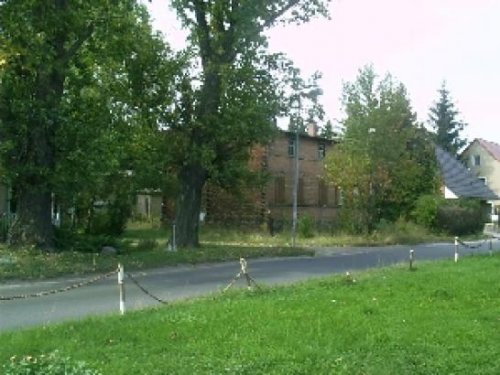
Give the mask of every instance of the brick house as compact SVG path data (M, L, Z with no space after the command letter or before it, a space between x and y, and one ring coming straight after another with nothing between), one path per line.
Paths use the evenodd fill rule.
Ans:
M266 224L271 217L278 227L291 220L292 214L296 143L296 135L292 132L280 130L272 141L268 145L253 147L250 163L250 168L254 171L262 172L265 177L261 185L246 189L238 195L231 194L213 186L208 185L204 193L203 207L207 220L211 222L250 225ZM299 174L297 198L299 218L305 215L309 216L318 224L330 223L335 220L339 203L339 193L336 188L324 180L324 158L329 149L334 146L334 142L316 135L316 126L309 126L308 133L299 135Z

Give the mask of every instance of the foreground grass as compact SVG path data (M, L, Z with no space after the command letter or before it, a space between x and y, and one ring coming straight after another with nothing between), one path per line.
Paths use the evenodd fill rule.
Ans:
M84 361L104 374L462 374L500 374L500 346L500 288L500 255L464 258L457 264L447 261L420 264L417 272L410 272L404 266L382 269L354 275L355 280L340 276L303 283L294 286L251 292L238 292L175 304L162 308L131 313L123 317L114 316L3 334L0 339L5 345L0 345L0 363L7 363L12 355L37 355L58 350L65 356Z

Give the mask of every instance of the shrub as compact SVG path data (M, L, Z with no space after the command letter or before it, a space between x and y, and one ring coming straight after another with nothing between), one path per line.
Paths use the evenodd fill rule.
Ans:
M452 202L448 202L439 207L436 217L436 227L441 230L455 236L473 234L481 231L486 221L486 214L484 209L478 200L460 200Z
M438 211L440 205L444 204L444 198L434 195L422 195L417 201L414 209L411 216L416 223L425 227L431 229L435 228Z
M117 239L108 235L96 235L82 234L68 228L56 228L55 233L55 244L57 249L61 251L74 251L88 253L93 253L100 252L103 246L112 246L116 248L118 245Z
M91 368L83 361L75 361L67 357L61 357L58 350L47 355L34 356L12 357L8 364L3 365L3 374L8 375L34 375L38 374L51 375L100 375L101 373L96 370Z
M432 195L426 195L419 198L412 213L412 217L416 223L438 232L444 232L451 235L463 235L476 233L481 231L486 220L485 211L479 200L475 199L469 199L447 200L441 197Z
M309 216L305 215L301 217L300 216L298 223L298 232L301 237L306 238L313 238L314 236L314 222L312 218Z
M157 241L153 239L141 239L138 243L135 250L144 251L152 250L158 247L159 245L158 241Z

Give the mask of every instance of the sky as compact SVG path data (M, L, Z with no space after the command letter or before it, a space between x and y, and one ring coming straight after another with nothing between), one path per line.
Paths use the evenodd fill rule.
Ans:
M333 0L330 6L331 20L317 19L300 26L278 26L268 32L271 52L285 52L306 77L318 70L324 75L320 83L324 93L322 100L327 116L334 121L342 119L341 98L343 82L354 82L360 68L371 63L380 78L389 73L406 86L413 108L421 122L427 123L429 109L438 98L438 90L444 80L461 120L468 124L462 135L471 141L477 137L500 143L500 0ZM154 0L147 4L153 19L153 26L163 32L174 49L181 49L185 44L185 32L168 6L168 0Z

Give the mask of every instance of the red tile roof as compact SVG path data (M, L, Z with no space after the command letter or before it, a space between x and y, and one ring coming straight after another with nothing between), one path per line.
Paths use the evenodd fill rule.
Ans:
M494 142L488 141L481 139L477 139L478 143L495 159L500 162L500 145Z

